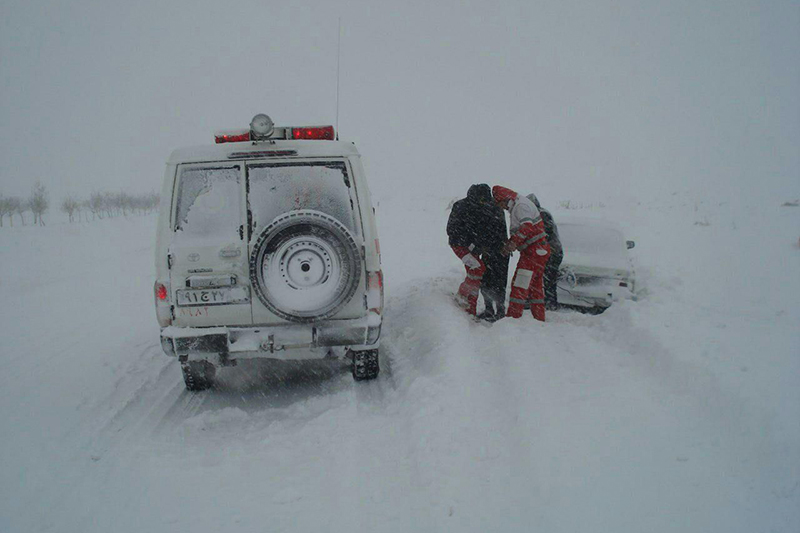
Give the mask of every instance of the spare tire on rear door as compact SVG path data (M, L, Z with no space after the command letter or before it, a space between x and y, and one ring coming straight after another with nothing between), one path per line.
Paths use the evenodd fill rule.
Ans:
M360 250L354 238L345 226L329 215L313 210L298 210L279 216L262 231L255 243L250 259L250 274L252 285L260 301L273 313L287 320L299 322L308 322L333 316L344 307L353 296L358 286L362 268Z

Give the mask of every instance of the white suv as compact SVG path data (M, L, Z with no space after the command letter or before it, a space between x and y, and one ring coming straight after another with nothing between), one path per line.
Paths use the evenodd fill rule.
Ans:
M217 366L235 365L239 358L293 359L321 358L329 355L323 347L342 347L351 360L354 379L374 379L379 373L378 350L382 319L383 287L378 237L373 208L360 157L354 145L336 140L332 126L310 127L275 127L267 115L256 115L249 130L217 133L216 144L175 150L167 162L157 234L155 300L163 350L180 361L187 389L200 391L212 385Z

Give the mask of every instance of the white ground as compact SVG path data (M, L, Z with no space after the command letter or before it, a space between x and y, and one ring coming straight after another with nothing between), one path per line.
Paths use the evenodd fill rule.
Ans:
M739 205L678 196L580 211L620 222L637 244L634 253L641 290L639 302L622 302L600 316L551 312L546 323L504 320L490 328L472 323L449 301L463 274L443 237L448 198L386 199L378 209L387 298L381 377L375 382L356 384L341 363L321 363L298 369L255 364L221 371L219 389L195 394L185 392L177 363L160 352L152 299L152 250L156 217L135 217L82 224L0 229L0 531L148 532L165 531L547 531L798 532L800 522L800 207L779 207L778 201Z

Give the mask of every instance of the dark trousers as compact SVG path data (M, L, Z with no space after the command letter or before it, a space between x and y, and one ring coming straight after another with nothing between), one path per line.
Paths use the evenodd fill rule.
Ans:
M546 265L544 275L544 282L545 304L548 307L553 307L557 305L557 283L559 275L559 269L564 256L562 252L552 253Z
M503 255L499 251L485 253L481 256L481 260L486 264L486 271L482 279L481 290L485 302L494 301L496 306L500 306L505 307L505 303L508 278L509 257Z

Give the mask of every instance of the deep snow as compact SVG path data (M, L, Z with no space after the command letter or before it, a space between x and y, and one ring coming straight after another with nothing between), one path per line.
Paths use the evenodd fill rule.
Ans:
M152 301L154 216L0 230L0 355L4 364L0 380L0 531L726 531L799 531L800 519L800 207L780 207L779 201L746 205L679 194L637 202L611 201L578 213L616 221L637 244L634 252L640 300L621 302L599 317L566 312L549 313L547 323L505 320L489 328L469 321L450 301L464 270L444 242L447 197L384 198L378 210L387 298L380 379L356 384L341 361L323 361L309 366L252 364L219 371L219 389L196 394L185 392L177 363L161 353Z

